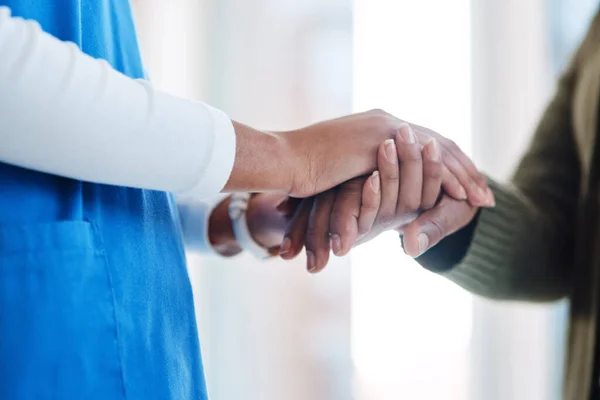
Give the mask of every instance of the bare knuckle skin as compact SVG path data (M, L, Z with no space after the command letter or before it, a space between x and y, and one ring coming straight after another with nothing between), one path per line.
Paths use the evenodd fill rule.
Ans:
M420 162L423 158L421 149L419 144L417 143L410 144L403 141L397 141L396 146L397 146L400 162L408 162L415 161Z
M389 215L385 214L387 215L378 216L376 222L376 224L382 228L383 229L389 228L393 226L395 221L395 216L393 215Z
M426 178L433 179L437 180L442 178L443 174L444 171L443 166L440 162L432 161L424 161L424 175Z
M396 117L389 113L384 111L379 115L381 119L381 125L384 129L387 135L387 137L392 138L396 135L400 122Z
M399 214L403 214L402 215L415 212L419 209L421 204L421 198L420 197L412 196L408 198L401 200L401 205L402 206L398 207Z
M396 217L402 218L404 216L417 212L420 208L421 205L420 200L418 206L416 206L413 204L407 204L403 203L397 208L396 213Z
M363 182L354 180L353 181L347 182L343 184L339 187L338 192L339 193L343 196L351 196L358 197L362 195L362 190Z
M458 173L456 172L461 172L462 174L467 175L465 170L461 163L460 163L452 153L448 152L442 152L443 156L442 155L442 159L447 168L454 174Z
M390 118L386 118L385 123L384 131L386 139L387 138L393 138L395 135L397 131L397 124Z
M400 156L400 163L403 164L418 164L422 163L422 157L420 151L415 147L414 151L409 151L404 154Z
M376 200L371 200L373 201L364 201L361 206L361 211L362 213L366 212L377 211L379 208L380 203Z
M311 226L309 225L306 230L306 242L308 247L309 243L311 245L321 240L328 240L329 232L326 231L316 226Z
M350 218L352 219L347 219L342 222L341 227L341 232L339 232L340 236L344 237L345 236L349 236L353 234L358 231L358 222L356 218Z
M478 174L475 179L475 180L479 186L484 187L488 187L488 181L486 177L479 173Z
M367 112L366 115L370 118L373 131L376 135L376 139L391 138L395 135L398 125L398 120L390 114L380 109L374 109Z
M357 225L358 216L355 214L335 212L331 216L331 231L342 236L350 234L354 229Z
M444 146L449 150L452 152L457 152L455 151L461 152L460 148L459 147L456 143L456 142L450 139L446 139L444 142Z
M377 115L388 114L385 111L379 108L375 108L368 111L368 113Z
M390 171L385 171L385 173L384 174L383 167L380 172L381 180L382 182L386 182L382 185L387 186L398 185L400 182L400 175L398 169L396 168Z
M375 231L381 230L379 226L375 224L364 224L366 225L359 226L357 232L357 236L355 241L352 245L352 248L353 247L361 243L360 241L368 235L372 234Z
M438 217L434 217L429 221L428 226L427 233L431 241L436 241L436 242L446 236L444 222Z

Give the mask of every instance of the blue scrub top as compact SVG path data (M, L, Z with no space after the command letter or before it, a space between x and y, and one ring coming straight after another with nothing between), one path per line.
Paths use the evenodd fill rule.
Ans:
M111 399L207 399L190 282L186 267L177 212L171 195L166 193L86 183L0 164L0 399ZM60 39L75 42L86 54L107 60L114 68L133 78L144 77L130 6L127 0L0 0L0 4L10 7L14 16L37 20L45 31Z

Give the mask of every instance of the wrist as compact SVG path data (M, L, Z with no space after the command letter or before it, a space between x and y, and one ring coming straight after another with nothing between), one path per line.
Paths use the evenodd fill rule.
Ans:
M276 133L256 130L240 123L233 122L236 134L236 156L233 170L224 189L225 192L274 192L289 193L292 187L294 176L294 167L292 147L289 141L289 135L285 133Z
M303 128L284 132L275 133L279 138L281 142L282 168L282 172L287 177L289 184L286 194L293 197L302 198L314 195L314 187L319 171L315 167L314 160L318 158L316 143L310 143L311 139L320 136L312 132L313 126Z
M280 168L278 172L281 176L283 189L281 192L289 196L296 184L297 172L302 169L302 159L297 154L297 146L293 144L294 135L292 131L285 131L283 132L273 132L272 135L277 139L277 148L276 155L279 159L278 164Z
M223 256L228 257L236 255L242 252L242 248L237 241L234 234L232 222L229 216L229 210L230 198L228 198L223 201L214 209L209 218L208 238L211 245L216 252Z

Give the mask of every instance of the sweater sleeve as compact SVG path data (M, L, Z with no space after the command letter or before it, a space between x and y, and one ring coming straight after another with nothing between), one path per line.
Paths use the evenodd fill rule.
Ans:
M83 181L181 193L186 193L191 197L212 196L222 190L232 170L235 156L236 138L232 122L224 113L202 103L179 98L154 89L148 82L129 78L113 69L104 61L91 58L73 44L61 41L42 31L36 22L11 17L9 8L0 6L0 162Z
M496 207L480 211L474 224L465 229L473 229L472 238L462 242L462 254L458 251L459 257L445 257L449 246L456 245L456 241L445 240L418 261L426 265L428 261L435 260L435 269L444 276L470 291L488 298L535 301L548 301L564 297L568 292L572 270L575 228L578 209L578 196L580 184L580 165L573 132L571 110L575 79L573 67L560 80L556 95L548 107L538 127L528 151L521 161L510 184L504 185L491 181L490 185L496 197Z

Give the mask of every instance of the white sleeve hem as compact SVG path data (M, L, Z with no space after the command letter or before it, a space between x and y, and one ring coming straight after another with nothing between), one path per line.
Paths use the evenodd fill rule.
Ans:
M199 181L190 189L181 193L183 197L203 198L207 196L211 196L222 191L230 176L234 165L236 153L236 136L232 121L224 112L210 106L205 105L212 121L213 141L213 146L208 153L209 161L205 164L203 172L198 173L201 177Z
M236 140L232 122L224 113L202 103L184 99L156 90L147 81L131 79L113 69L104 61L91 58L73 44L61 41L42 31L38 23L10 17L9 8L0 7L0 162L82 181L179 193L189 192L194 198L206 198L219 193L226 183L233 168L236 149Z
M205 201L199 201L193 200L187 201L177 198L177 203L184 241L186 250L203 254L222 257L214 248L211 244L209 238L209 228L210 216L215 209L228 195L221 194Z

